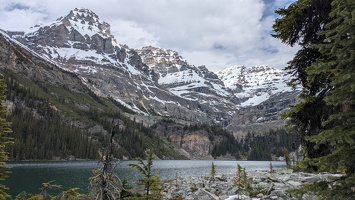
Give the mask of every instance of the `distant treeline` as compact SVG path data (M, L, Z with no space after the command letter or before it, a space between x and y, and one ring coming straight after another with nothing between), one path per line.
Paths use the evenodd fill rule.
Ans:
M278 129L276 130L271 130L267 133L260 135L250 132L244 137L238 138L235 139L233 135L227 132L223 133L224 138L221 142L216 144L213 149L211 153L213 157L223 156L229 154L234 155L236 159L259 160L272 160L272 156L277 156L275 157L283 156L283 148L285 147L291 151L295 150L299 147L300 143L297 139L297 134L293 133L292 134L288 133L283 129Z

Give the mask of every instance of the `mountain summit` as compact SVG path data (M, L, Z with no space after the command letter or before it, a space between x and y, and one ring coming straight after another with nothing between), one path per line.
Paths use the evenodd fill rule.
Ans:
M110 24L100 20L96 14L89 10L83 8L79 9L78 8L73 10L65 17L61 17L54 22L36 26L30 29L30 31L21 35L14 36L21 42L25 44L39 53L46 55L49 58L62 63L63 64L68 61L72 64L89 65L94 64L120 67L124 70L129 71L132 73L137 73L136 68L142 70L143 64L140 62L131 63L140 58L135 52L130 50L127 46L119 45L110 33Z
M77 31L81 33L81 35L90 37L96 34L99 34L104 37L113 37L110 32L110 26L109 24L105 22L100 20L98 16L93 12L87 9L81 8L77 8L73 10L64 18L59 18L58 20L63 22L64 25L69 29Z

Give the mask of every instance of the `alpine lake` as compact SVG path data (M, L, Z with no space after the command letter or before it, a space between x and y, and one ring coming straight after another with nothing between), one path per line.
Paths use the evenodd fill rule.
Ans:
M82 160L80 161L32 161L8 162L7 164L11 167L9 177L1 183L11 188L6 192L14 197L24 191L33 194L38 194L43 183L53 181L52 184L61 185L61 189L55 189L49 193L57 194L61 191L65 191L71 188L80 188L79 193L88 193L90 185L89 177L93 177L92 170L101 168L102 164L100 161L88 160ZM211 160L153 160L153 171L158 172L162 179L173 179L176 177L195 177L210 176L212 162L215 163L217 175L226 175L235 176L238 164L250 171L259 170L270 170L270 161L233 161ZM143 176L135 169L127 165L131 163L139 163L133 160L131 161L117 161L113 162L114 171L121 179L127 179L131 186L136 186L136 182ZM282 161L272 161L273 169L279 169L286 163Z

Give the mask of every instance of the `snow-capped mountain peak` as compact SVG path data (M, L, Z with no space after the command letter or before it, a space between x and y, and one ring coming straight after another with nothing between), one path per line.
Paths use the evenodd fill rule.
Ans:
M96 34L100 34L105 37L112 37L111 33L110 32L110 26L109 24L105 22L100 20L98 16L93 12L87 9L83 8L75 8L75 9L71 11L68 15L63 18L59 18L58 20L63 22L63 23L68 29L70 31L74 29L81 33L83 36L87 35L91 37Z
M34 36L42 29L46 27L49 28L61 27L62 26L66 28L66 30L62 30L63 32L67 31L71 34L76 34L77 36L81 36L86 38L86 40L88 36L89 38L97 34L105 38L109 37L113 37L110 32L110 26L108 23L101 20L99 18L95 13L87 9L83 8L76 8L70 11L68 15L60 17L56 21L50 22L43 24L36 25L27 30L26 31L27 36Z
M139 57L136 52L123 45L118 44L113 36L110 32L110 25L102 20L93 12L87 9L81 8L76 8L67 15L59 18L55 21L50 23L35 26L28 32L20 34L16 33L9 33L21 42L28 45L34 50L50 59L58 62L62 62L67 60L71 62L66 67L70 70L75 72L85 70L88 72L95 73L98 71L92 67L92 65L113 66L118 68L132 75L138 75L144 73L144 66L140 61L136 62ZM141 63L136 66L134 63ZM91 65L90 68L86 65Z
M236 96L243 99L247 100L240 105L243 106L257 105L266 100L272 95L283 92L293 91L291 87L287 86L287 82L290 77L282 70L266 66L255 66L251 67L241 66L233 66L216 73L219 77L224 83L225 86L233 90Z

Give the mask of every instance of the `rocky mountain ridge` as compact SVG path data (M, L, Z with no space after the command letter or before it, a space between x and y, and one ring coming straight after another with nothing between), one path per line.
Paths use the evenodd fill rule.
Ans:
M195 67L182 58L176 51L153 47L144 47L140 50L134 50L124 45L120 45L110 33L110 24L100 20L96 14L89 10L81 8L72 11L66 16L60 18L54 22L34 27L27 32L7 32L11 37L42 56L55 63L62 68L74 73L93 91L98 95L112 98L141 115L155 115L166 116L198 122L222 124L226 127L234 127L239 125L241 113L244 108L262 110L256 107L275 95L283 95L285 99L289 98L285 94L293 92L286 89L280 89L285 79L283 73L270 67L233 67L216 74L210 71L204 66ZM257 117L253 116L247 123L257 123L263 116L264 111L259 113ZM282 112L287 106L276 109ZM272 117L264 120L273 120Z
M210 107L214 110L235 110L238 103L238 100L228 88L224 87L223 83L216 74L210 71L204 66L197 67L190 64L184 59L174 50L158 48L156 47L148 46L136 51L141 57L143 62L157 75L156 82L167 89L175 95L190 101L196 101L202 104Z

